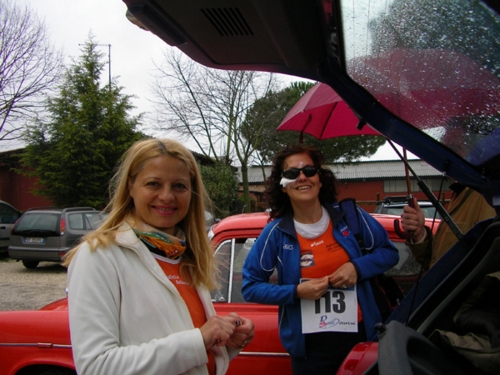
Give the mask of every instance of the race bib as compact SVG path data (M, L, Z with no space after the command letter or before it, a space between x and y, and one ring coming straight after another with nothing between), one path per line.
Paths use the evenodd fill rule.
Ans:
M301 299L302 333L329 332L358 332L358 310L356 290L356 285L345 289L329 288L325 294L318 300ZM306 279L301 279L301 282L306 281Z

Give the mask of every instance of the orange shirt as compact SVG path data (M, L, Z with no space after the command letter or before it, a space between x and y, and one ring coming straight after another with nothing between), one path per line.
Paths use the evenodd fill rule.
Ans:
M180 262L172 263L156 258L160 266L168 278L175 286L186 304L190 313L191 318L195 327L199 328L205 324L207 320L204 309L196 289L190 285L189 280L185 281L181 276L179 271L180 269ZM215 374L215 361L213 353L211 351L207 351L208 359L207 368L209 374Z
M334 237L332 232L333 228L330 220L328 228L321 236L312 239L308 239L298 234L297 233L300 249L301 273L303 278L320 278L329 275L339 268L343 264L349 261L349 257L347 253Z
M301 276L308 279L313 278L321 278L330 275L342 265L349 261L349 257L346 251L337 241L333 235L333 226L331 220L327 229L321 236L311 239L305 238L297 233L300 250ZM362 321L362 312L358 303L358 322Z

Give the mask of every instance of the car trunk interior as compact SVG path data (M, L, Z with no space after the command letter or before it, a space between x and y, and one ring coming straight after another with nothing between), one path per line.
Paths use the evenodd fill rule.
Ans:
M493 289L493 294L488 296L487 303L473 303L478 300L477 296L484 288L485 276L500 271L500 220L491 219L480 223L465 235L465 239L475 244L471 248L466 244L462 245L459 243L451 248L427 273L415 288L410 292L394 315L390 317L387 323L393 320L404 322L408 326L437 344L448 356L448 360L460 363L474 373L483 374L479 369L471 368L471 364L442 340L443 332L445 336L449 333L460 336L460 339L467 339L470 334L486 336L488 340L494 340L498 335L498 317L500 313L500 288ZM481 324L487 327L497 326L496 332L488 328L488 334L485 335L485 328L472 325L465 326L458 324L459 312L472 311L475 316L480 316ZM411 344L408 342L407 355L422 355L417 353L412 353ZM412 306L420 306L413 312Z

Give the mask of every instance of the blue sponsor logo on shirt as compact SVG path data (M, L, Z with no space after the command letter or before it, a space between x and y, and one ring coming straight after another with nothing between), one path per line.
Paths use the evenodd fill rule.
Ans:
M344 237L347 237L348 236L350 232L348 227L347 225L343 227L340 230L340 231Z

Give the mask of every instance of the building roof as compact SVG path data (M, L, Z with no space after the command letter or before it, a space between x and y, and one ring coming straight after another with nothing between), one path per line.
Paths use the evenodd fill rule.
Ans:
M371 161L351 163L340 163L328 166L331 168L338 180L351 180L390 179L399 179L405 177L405 170L404 163L399 160L390 160L386 161ZM442 173L429 165L425 161L419 160L409 160L409 165L419 177L424 178L441 177ZM270 174L271 166L266 166L263 168L259 166L253 166L248 168L248 179L250 184L262 184L264 180L262 169L264 169L266 177ZM241 168L238 168L238 180L241 184Z

